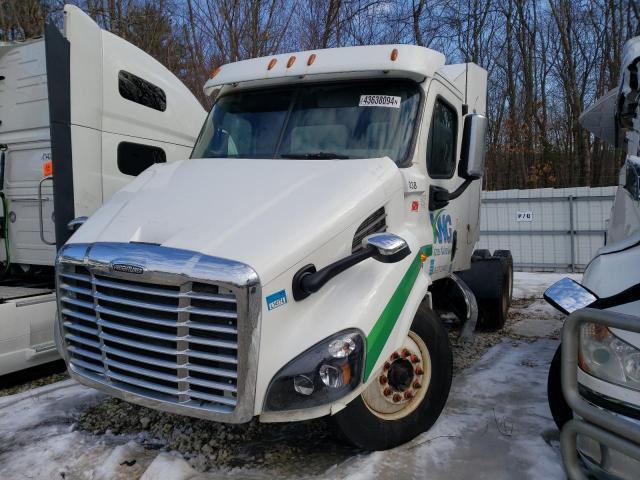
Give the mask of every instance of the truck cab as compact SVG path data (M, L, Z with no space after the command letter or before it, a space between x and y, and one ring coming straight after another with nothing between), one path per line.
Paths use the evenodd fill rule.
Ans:
M77 7L66 5L64 12L64 28L62 32L52 25L47 25L44 37L18 42L0 44L0 245L0 376L58 358L53 341L53 327L56 309L54 267L57 252L84 218L90 215L117 191L152 164L170 162L189 155L206 113L192 93L167 69L140 49L101 28Z
M442 280L465 285L454 273L472 268L472 254L477 238L486 123L486 71L472 63L446 66L443 54L426 48L406 45L378 45L297 52L241 61L216 68L203 89L216 99L188 159L151 167L119 191L82 225L61 249L56 262L58 303L57 342L73 379L125 400L171 412L223 422L245 423L256 416L267 422L295 421L330 415L351 442L365 449L385 449L402 444L432 426L445 405L451 383L452 361L447 332L435 308L448 303L432 290ZM498 279L508 278L506 261L495 264L495 279L486 273L484 283L499 283L496 302L509 295ZM473 290L461 287L463 317L475 319Z

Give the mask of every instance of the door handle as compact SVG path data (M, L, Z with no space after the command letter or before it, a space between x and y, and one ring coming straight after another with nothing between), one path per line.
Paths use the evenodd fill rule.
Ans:
M43 206L42 187L43 183L48 180L53 181L53 176L46 176L39 181L38 188L38 198L39 220L39 230L41 241L47 245L56 245L55 241L51 242L46 240L44 234Z

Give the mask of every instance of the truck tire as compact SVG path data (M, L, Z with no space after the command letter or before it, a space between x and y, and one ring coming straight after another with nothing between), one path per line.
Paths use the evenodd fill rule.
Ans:
M511 305L513 293L514 274L513 273L513 258L511 252L508 250L495 250L492 257L501 258L506 263L508 271L509 279L509 290L508 288L509 296L509 306Z
M416 313L409 334L402 347L392 354L381 370L374 374L374 378L366 390L332 418L340 431L349 443L366 450L386 450L410 441L433 425L443 409L449 394L452 377L452 353L447 333L439 316L423 302Z
M490 250L486 249L477 249L473 251L472 257L476 257L484 259L491 258L491 255Z
M561 381L561 343L555 353L549 369L548 377L547 390L548 401L553 419L559 430L570 420L573 419L573 412L567 403L562 392Z
M506 324L510 302L509 296L513 276L512 268L504 258L497 257L483 258L475 256L471 260L471 269L456 273L469 287L475 295L479 309L478 328L489 330L499 330Z

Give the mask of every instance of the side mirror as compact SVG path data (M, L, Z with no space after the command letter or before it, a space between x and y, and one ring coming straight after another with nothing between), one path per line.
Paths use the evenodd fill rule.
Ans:
M567 315L575 311L589 306L595 303L599 299L595 294L577 282L569 278L565 277L548 288L544 293L544 299L550 304L563 313Z
M372 247L375 249L372 254L372 258L383 263L394 263L403 259L411 253L408 245L404 239L394 234L385 232L383 233L378 233L367 236L362 242L365 249Z
M410 255L411 251L405 240L398 236L391 233L384 232L370 235L364 239L362 249L319 270L312 264L304 266L293 276L292 291L294 299L299 301L320 290L328 281L349 268L369 258L373 258L384 263L393 263L398 262Z
M488 120L485 116L478 114L467 114L464 119L464 123L461 158L458 172L459 176L465 179L472 180L478 179L482 177L484 172L485 154L485 141L488 124Z

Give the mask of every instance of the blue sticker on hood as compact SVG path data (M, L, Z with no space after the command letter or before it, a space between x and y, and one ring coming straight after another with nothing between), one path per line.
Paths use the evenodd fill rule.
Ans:
M268 310L272 310L281 306L287 304L287 298L285 290L281 290L270 295L266 297L267 307L268 305Z

